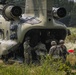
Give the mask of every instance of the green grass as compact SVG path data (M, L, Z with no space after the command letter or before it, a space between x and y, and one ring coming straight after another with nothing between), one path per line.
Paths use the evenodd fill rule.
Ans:
M55 63L52 59L51 60L49 56L47 56L46 60L42 60L41 62L42 64L41 65L37 65L31 64L30 65L22 64L14 63L16 64L10 65L0 64L0 75L65 75L66 72L72 73L70 72L71 70L71 68L65 64L60 61L56 62Z
M67 36L66 39L67 42L71 42L75 43L76 39L76 28L74 27L75 28L71 27L67 29L70 29L71 33L71 35Z

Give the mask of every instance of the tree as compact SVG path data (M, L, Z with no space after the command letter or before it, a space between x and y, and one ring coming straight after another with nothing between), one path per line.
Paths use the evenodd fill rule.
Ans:
M74 0L53 0L53 6L58 7L62 7L66 8L67 12L71 12L72 9L74 5Z
M71 12L71 17L70 26L74 26L76 23L76 3L75 3L72 11Z

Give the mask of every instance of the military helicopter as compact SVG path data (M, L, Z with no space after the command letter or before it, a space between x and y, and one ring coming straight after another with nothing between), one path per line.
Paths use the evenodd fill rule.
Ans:
M14 56L14 55L16 51L16 55L18 55L23 58L24 58L24 48L23 44L24 44L26 38L28 37L32 38L30 40L30 45L33 49L39 42L40 41L46 45L47 53L50 47L50 43L52 40L56 40L57 44L61 38L62 39L65 40L66 36L69 35L68 32L68 30L66 26L62 23L56 20L59 18L65 17L67 12L66 13L66 9L64 7L60 7L58 8L52 7L52 5L51 0L22 0L24 1L16 0L12 0L12 4L10 3L11 1L10 1L4 6L2 12L3 10L2 14L3 12L3 17L4 17L6 21L10 22L9 26L9 30L10 34L9 39L3 40L0 41L0 56L2 59L6 59L7 57L9 58ZM21 2L21 6L13 5L18 2ZM36 56L35 55L33 52L32 57ZM8 25L7 23L6 27ZM33 61L33 58L32 59Z

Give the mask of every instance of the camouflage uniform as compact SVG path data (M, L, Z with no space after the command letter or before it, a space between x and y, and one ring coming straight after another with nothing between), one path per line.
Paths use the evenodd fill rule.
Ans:
M62 50L62 56L65 61L66 59L66 57L68 53L67 50L66 46L64 44L64 40L61 40L59 41L60 47Z
M27 40L24 42L24 62L28 64L30 63L31 59L31 48L29 44L29 39L25 39Z
M53 50L55 50L57 46L57 43L54 41L51 42L51 47L49 51L49 55L52 55Z
M44 44L40 42L39 41L38 45L36 45L34 49L37 55L37 59L40 60L41 58L42 55L44 57L46 54L47 50L45 44Z
M52 58L56 60L56 59L60 59L61 57L61 48L58 46L57 45L55 41L52 41L51 44L52 46L49 51L49 56L50 54Z

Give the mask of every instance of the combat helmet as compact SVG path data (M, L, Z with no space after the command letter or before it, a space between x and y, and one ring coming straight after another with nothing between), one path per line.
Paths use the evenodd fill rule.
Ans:
M51 45L54 46L52 45L57 45L56 41L51 41Z
M64 44L64 40L60 40L59 43L60 44Z

